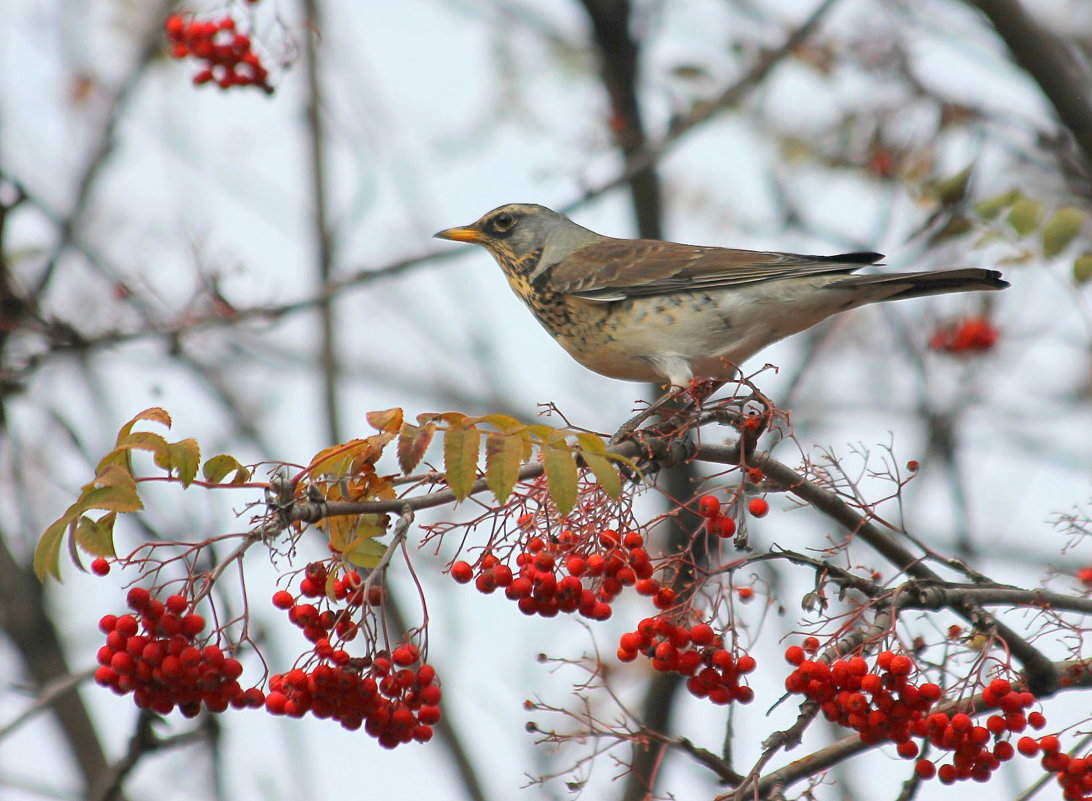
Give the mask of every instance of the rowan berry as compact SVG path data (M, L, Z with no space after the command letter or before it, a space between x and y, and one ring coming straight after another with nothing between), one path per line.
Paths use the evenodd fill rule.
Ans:
M698 514L702 517L708 519L716 518L720 513L720 502L714 495L705 495L700 498L697 506Z
M473 576L473 569L466 561L460 560L452 564L450 571L452 577L456 582L464 584L472 580Z
M104 557L98 557L93 559L90 566L91 572L98 576L106 576L110 571L110 563Z
M769 512L769 503L763 498L752 498L748 504L748 510L752 516L762 518Z
M716 517L716 534L722 538L731 538L736 532L737 527L734 518L727 516Z

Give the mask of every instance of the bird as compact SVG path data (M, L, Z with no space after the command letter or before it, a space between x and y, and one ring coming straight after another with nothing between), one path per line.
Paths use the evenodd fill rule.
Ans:
M495 208L470 225L441 230L434 237L483 246L497 261L513 290L552 337L582 366L611 378L686 387L692 379L731 380L742 363L768 345L802 331L835 314L871 303L967 291L1004 289L1009 286L998 271L978 268L882 274L856 274L858 270L878 263L884 255L876 252L851 252L826 256L691 245L658 240L613 238L595 232L540 204L514 203Z

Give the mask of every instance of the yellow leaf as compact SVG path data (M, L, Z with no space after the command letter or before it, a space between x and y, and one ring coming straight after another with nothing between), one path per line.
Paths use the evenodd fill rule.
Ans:
M1013 189L994 197L977 203L974 207L975 212L983 219L988 221L993 219L1005 209L1012 205L1020 196L1019 190Z
M968 233L973 227L971 222L968 218L961 215L955 215L948 220L942 227L932 234L930 241L936 243Z
M571 450L563 443L558 445L543 446L542 452L545 471L550 494L560 514L565 515L574 507L577 495L578 471Z
M331 548L342 555L355 565L363 567L374 567L386 549L384 545L374 542L375 538L386 534L389 519L387 515L366 514L362 515L339 515L324 519L320 525L328 530Z
M516 434L507 434L492 432L486 438L486 480L497 501L502 504L507 500L517 480L523 460L523 440Z
M939 201L946 206L954 205L962 201L966 196L972 172L972 164L955 175L940 181L933 186L933 192Z
M119 429L118 442L120 446L122 438L128 436L133 426L140 421L147 421L159 423L169 429L172 424L171 418L168 412L161 408L157 407L151 407L139 413Z
M613 462L605 456L585 451L581 454L587 466L595 476L603 490L612 498L617 499L621 494L622 489L621 478L617 468Z
M417 426L403 422L400 428L397 449L399 465L404 474L409 474L419 464L432 440L436 427L434 423L428 423L421 426Z
M366 413L366 418L370 425L382 432L393 433L398 432L402 424L403 416L402 409L396 407L382 411L374 411Z
M239 463L235 457L227 454L220 454L207 459L202 468L202 473L206 481L213 484L218 484L230 473L234 471L235 474L231 482L232 486L242 484L249 480L249 471Z
M1026 236L1037 228L1042 217L1043 212L1040 204L1026 197L1021 196L1012 205L1006 220L1015 232L1021 236Z
M200 457L200 446L194 438L188 438L169 445L169 464L168 468L176 473L184 487L189 487L192 483L196 476Z
M1055 211L1043 227L1042 236L1044 256L1052 257L1064 250L1081 231L1086 223L1088 216L1086 212L1074 206L1063 206Z
M111 512L96 520L86 516L81 517L74 534L75 541L78 546L90 555L98 557L116 557L113 541L113 528L116 518L116 513Z
M471 425L471 427L453 426L446 431L444 439L444 458L447 483L457 499L461 501L468 497L477 475L477 464L480 441L480 431Z
M1079 284L1083 284L1092 280L1092 253L1085 252L1075 260L1073 266L1073 272L1074 280Z
M501 414L491 414L480 417L478 421L487 423L495 428L499 431L506 433L513 433L525 428L524 424L518 420L510 416Z
M367 569L372 569L379 565L388 547L371 538L363 540L351 550L345 553L346 558L355 566Z
M135 479L129 471L117 465L111 465L91 482L83 487L77 506L81 513L88 509L101 509L105 511L124 512L133 512L142 509L143 505L137 492Z
M49 526L37 543L33 561L34 572L40 581L44 581L50 574L60 582L59 558L61 546L67 529L72 519L72 514L74 507L70 507L69 512L64 516Z

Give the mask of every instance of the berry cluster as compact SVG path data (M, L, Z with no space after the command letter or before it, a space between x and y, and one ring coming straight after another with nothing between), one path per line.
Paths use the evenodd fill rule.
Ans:
M643 619L635 631L625 633L620 638L617 656L623 663L635 660L640 652L650 657L654 668L662 672L675 672L688 677L687 690L697 698L709 698L714 704L726 704L736 701L747 703L753 700L754 692L750 687L739 683L742 676L752 672L756 665L754 658L746 654L737 658L724 648L722 636L717 635L708 623L698 623L689 627L674 623L665 615Z
M901 757L911 760L919 755L919 746L912 738L926 738L937 749L953 752L953 763L937 767L928 759L918 759L914 770L922 780L937 776L945 785L968 778L984 782L1002 762L1012 758L1016 751L1005 735L1022 731L1029 725L1038 729L1046 724L1041 712L1024 713L1035 701L1031 693L1015 691L1008 680L995 678L982 693L983 703L1004 713L990 716L983 727L965 713L927 712L941 698L942 690L934 683L913 684L909 678L917 666L909 655L884 651L877 655L875 670L871 671L864 657L858 656L828 664L805 658L805 652L815 653L819 641L809 637L804 647L789 646L785 659L798 668L786 679L786 688L816 701L827 718L859 732L863 743L894 742Z
M723 538L730 538L735 534L737 526L735 521L732 517L722 514L720 500L714 495L704 495L699 498L697 508L698 515L705 518L707 530L711 533ZM766 515L769 510L769 504L764 498L756 497L749 500L747 507L748 511L752 516L760 518ZM749 480L753 483L761 482L765 477L761 470L757 468L751 468L747 470Z
M953 354L987 352L995 345L1000 332L983 317L968 317L955 323L938 328L931 336L928 344L931 349Z
M222 88L253 86L271 94L273 90L268 81L268 72L252 48L251 37L237 31L236 21L228 15L216 21L199 20L172 13L167 17L165 28L173 58L180 59L191 56L206 64L193 78L193 84L198 85L214 82Z
M363 606L366 602L371 606L381 605L384 591L376 585L365 589L363 581L357 571L349 571L343 576L334 578L329 575L326 564L322 562L312 562L306 566L303 577L299 584L300 595L305 598L314 599L315 603L301 602L285 589L274 593L272 600L274 606L280 609L287 610L290 622L302 629L305 637L314 644L332 634L345 643L355 638L360 626L354 621L351 610ZM342 609L334 609L334 603L344 604Z
M1022 732L1029 726L1038 730L1046 725L1045 717L1038 711L1026 713L1026 709L1035 703L1035 697L1029 692L1015 690L1007 679L995 678L982 693L983 704L1004 713L989 715L985 726L978 725L965 713L948 714L937 711L915 725L915 733L927 738L937 748L953 752L953 762L936 768L926 760L919 760L916 768L918 775L928 779L935 772L942 783L949 784L969 778L978 781L986 781L1002 762L1012 758L1016 751L1006 735ZM992 749L987 747L992 737L993 743Z
M313 648L319 661L308 670L298 668L271 676L265 706L271 714L302 717L309 712L319 719L336 719L345 729L354 730L362 727L386 749L411 741L428 742L433 736L432 725L440 719L441 688L435 683L436 673L433 667L420 661L420 653L413 644L402 644L390 652L382 651L372 658L352 659L344 650L332 648L328 640L322 638Z
M242 665L213 643L200 647L196 637L205 629L205 619L189 610L189 603L183 596L171 595L163 602L153 598L146 589L135 587L128 592L127 601L133 614L105 615L98 626L107 636L106 643L99 651L95 682L120 694L133 693L135 705L165 715L176 707L187 717L197 716L203 703L210 712L223 712L229 705L237 708L262 706L265 699L259 688L243 690L238 681L242 671Z
M1057 774L1057 779L1063 790L1063 798L1069 801L1085 801L1092 796L1092 753L1080 758L1061 752L1058 738L1053 735L1047 735L1038 740L1028 737L1022 738L1017 746L1024 755L1033 756L1041 749L1043 753L1041 764L1044 769Z
M576 612L589 619L604 620L611 616L611 603L626 586L634 586L639 594L651 596L658 609L668 609L674 605L675 593L652 576L654 569L640 533L631 531L622 536L612 530L603 530L591 544L571 530L565 530L554 540L549 541L537 536L531 537L516 557L517 574L493 554L485 554L474 567L462 560L453 563L450 574L460 584L474 580L478 591L487 594L503 587L507 598L516 601L523 614L553 617L560 612L571 613Z
M846 660L838 659L829 665L824 661L807 659L804 652L815 653L819 641L810 636L803 646L790 646L785 653L786 660L797 668L784 682L788 692L802 694L818 703L821 710L828 719L859 732L862 741L868 743L891 741L898 745L900 755L909 758L917 755L917 746L910 741L913 726L941 696L940 686L929 683L915 686L907 679L916 666L908 655L884 651L877 656L875 672L870 672L867 661L859 655Z

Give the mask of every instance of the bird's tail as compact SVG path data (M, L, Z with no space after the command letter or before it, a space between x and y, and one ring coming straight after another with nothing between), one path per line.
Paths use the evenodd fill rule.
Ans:
M895 300L950 293L986 290L1001 290L1011 285L1001 277L1001 273L995 270L969 268L945 271L910 273L853 275L833 283L838 288L872 287L879 291L884 284L891 291L876 299Z

